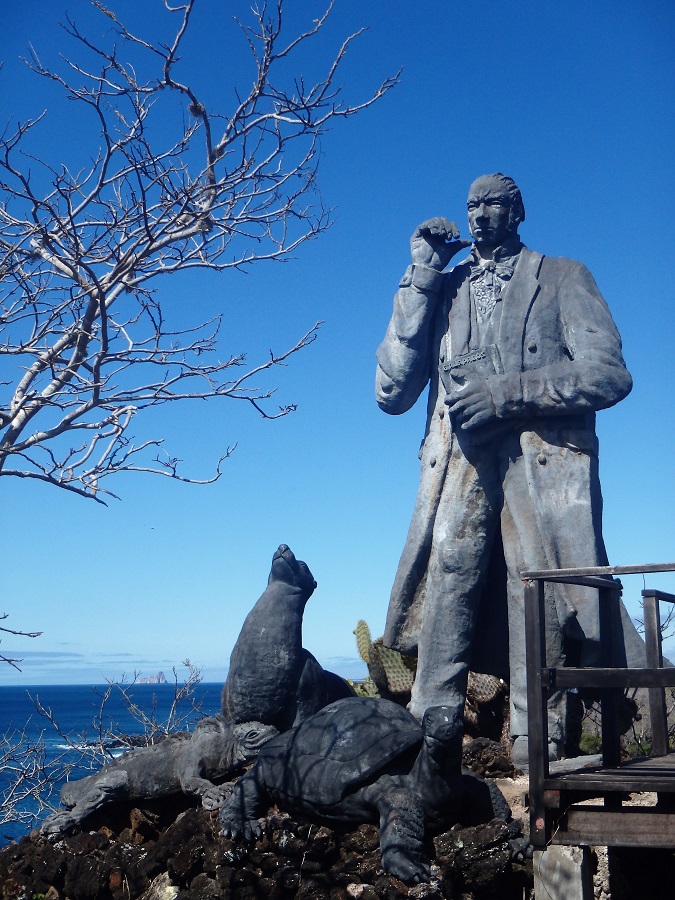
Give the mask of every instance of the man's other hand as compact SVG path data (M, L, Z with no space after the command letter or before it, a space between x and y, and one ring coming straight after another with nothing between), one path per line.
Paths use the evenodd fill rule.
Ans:
M470 430L490 422L496 418L496 409L487 379L477 379L471 381L447 396L445 401L449 408L450 414L454 422L464 430Z

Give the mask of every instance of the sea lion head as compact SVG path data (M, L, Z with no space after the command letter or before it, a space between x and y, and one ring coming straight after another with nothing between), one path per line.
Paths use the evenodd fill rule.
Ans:
M301 589L305 601L309 598L317 586L316 582L306 563L297 559L293 553L287 545L281 544L273 556L272 565L268 583L281 582Z

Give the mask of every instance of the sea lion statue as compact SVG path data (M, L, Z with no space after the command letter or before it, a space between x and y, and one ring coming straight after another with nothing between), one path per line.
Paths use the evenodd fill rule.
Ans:
M311 653L302 647L302 622L305 605L316 587L316 582L306 563L297 559L287 545L281 544L274 555L267 587L246 618L230 658L230 667L222 695L222 714L232 722L259 721L284 731L292 727L333 701L356 693L347 682L332 672L325 671Z

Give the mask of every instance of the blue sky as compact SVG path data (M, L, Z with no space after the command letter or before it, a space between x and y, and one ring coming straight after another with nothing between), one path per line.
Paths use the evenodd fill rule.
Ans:
M336 207L336 225L285 265L262 265L244 273L163 282L161 290L169 316L223 309L223 354L247 351L251 362L290 345L319 319L324 322L317 342L274 375L280 403L297 402L297 413L270 423L235 401L165 408L147 417L136 433L160 436L196 477L206 477L225 446L238 442L218 484L198 488L144 475L122 477L113 486L123 499L107 508L40 484L2 478L0 485L4 513L1 611L9 612L10 627L44 631L36 641L3 638L2 652L23 657L22 673L3 667L0 684L97 682L139 670L146 676L190 657L210 682L224 679L229 654L245 615L265 587L272 554L282 541L309 564L319 584L305 614L304 644L326 665L351 676L362 674L352 632L360 617L381 633L392 581L409 522L418 480L417 452L424 428L423 402L403 417L387 417L373 400L374 355L390 316L393 293L409 259L408 238L418 222L434 214L456 219L466 235L466 189L476 175L501 169L521 186L527 214L520 236L534 250L581 260L591 269L622 334L635 389L624 402L598 416L607 550L615 565L675 559L672 518L675 481L673 403L675 397L672 216L675 14L670 0L602 0L581 4L528 0L476 4L338 0L325 32L303 61L310 72L349 32L368 27L351 52L342 76L348 97L360 99L403 65L402 83L375 107L335 127L322 141L321 185L327 204ZM78 155L83 140L64 105L16 60L31 42L46 60L64 44L56 23L65 10L85 17L85 0L38 0L5 8L0 46L3 121L48 109L42 140L56 162ZM241 58L216 17L223 4L206 0L197 11L192 49L214 96L229 96ZM308 21L324 8L313 0L287 0L290 24ZM624 578L626 604L637 615L642 578ZM151 30L160 0L146 0L137 14ZM675 575L649 577L646 586L675 591ZM249 4L233 2L228 6L244 15ZM116 5L122 13L138 6L126 0Z

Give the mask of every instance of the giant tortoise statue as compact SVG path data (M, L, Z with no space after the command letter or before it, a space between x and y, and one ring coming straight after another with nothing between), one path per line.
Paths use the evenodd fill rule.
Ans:
M496 818L511 819L510 808L497 786L461 767L463 720L450 707L438 706L427 709L421 725L402 707L390 701L371 698L345 698L332 703L290 731L274 737L262 747L253 767L238 781L219 814L224 835L251 840L262 833L259 819L273 802L289 813L322 823L341 822L379 822L383 868L408 884L429 880L430 864L424 850L425 831L443 831L456 823L474 825Z

